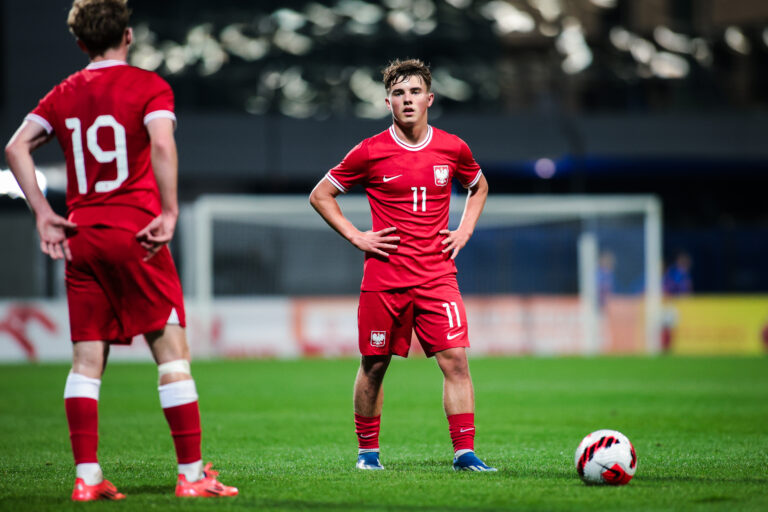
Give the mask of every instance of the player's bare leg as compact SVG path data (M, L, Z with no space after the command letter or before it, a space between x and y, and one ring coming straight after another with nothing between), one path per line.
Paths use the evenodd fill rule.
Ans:
M164 329L146 334L145 337L149 346L156 363L158 366L175 361L183 360L189 363L190 359L190 353L186 338L185 329L178 325L166 325ZM159 376L159 384L164 385L183 380L192 380L190 372L178 371L168 371Z
M444 376L443 403L446 416L458 414L474 413L474 392L465 349L461 347L448 349L435 354L435 358Z
M90 378L100 379L103 373L107 363L110 347L108 343L101 341L82 341L73 344L73 359L72 372L83 375Z
M210 462L204 468L201 453L201 431L197 392L190 368L190 355L184 328L178 325L168 324L163 329L144 335L158 366L160 402L171 430L176 451L178 464L178 477L176 489L176 495L180 497L206 497L235 496L238 492L237 488L223 485L216 478L217 472L211 470Z
M360 367L355 380L353 397L355 417L355 423L359 446L357 469L378 470L384 469L379 460L379 442L380 418L383 405L383 381L386 371L391 360L391 356L362 356Z
M354 386L354 405L355 413L368 417L380 415L383 407L383 380L391 360L391 356L362 356L360 367L358 371Z
M98 438L98 403L101 380L107 361L109 352L109 344L103 341L81 341L73 343L73 360L72 369L68 376L64 391L65 406L72 448L76 466L76 479L72 496L73 501L92 501L102 499L118 500L125 498L109 481L105 480L97 458Z
M443 405L449 424L449 429L455 452L453 466L455 470L486 471L496 471L496 469L488 466L479 459L474 453L475 426L474 421L474 391L465 348L459 347L449 349L436 353L435 357L444 377Z

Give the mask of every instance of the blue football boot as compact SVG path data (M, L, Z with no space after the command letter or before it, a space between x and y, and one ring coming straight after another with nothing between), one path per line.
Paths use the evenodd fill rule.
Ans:
M379 458L379 452L365 452L359 454L356 465L356 469L369 470L383 470L384 468L381 464Z
M483 471L494 472L498 469L488 466L471 451L463 454L453 460L453 469L456 471Z

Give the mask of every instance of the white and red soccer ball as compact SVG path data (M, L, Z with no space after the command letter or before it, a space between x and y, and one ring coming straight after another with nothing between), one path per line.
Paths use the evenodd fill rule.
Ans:
M616 430L605 429L592 432L583 439L576 450L574 459L575 465L579 475L586 484L626 485L635 473L637 466L637 458L635 450L628 438Z

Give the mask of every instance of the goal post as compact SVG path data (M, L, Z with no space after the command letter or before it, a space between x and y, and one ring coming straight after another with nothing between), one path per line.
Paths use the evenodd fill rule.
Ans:
M497 195L489 197L479 226L486 227L494 223L511 224L517 223L532 225L578 220L580 224L577 246L577 260L579 291L587 353L597 353L599 337L597 333L599 310L598 270L599 250L599 240L593 229L593 223L602 219L629 217L637 217L641 223L643 242L642 294L644 298L645 349L650 353L660 353L662 301L661 278L663 270L662 257L662 212L660 200L654 196L590 196L586 195L556 196L552 195L532 196ZM463 205L456 201L452 203L452 211L461 209Z
M488 199L474 235L457 260L460 282L467 306L471 332L474 321L480 337L488 338L485 353L559 353L598 354L622 346L619 340L609 343L608 337L630 337L643 340L615 350L655 353L660 351L661 316L662 236L661 203L655 196L526 195L491 195ZM325 306L341 297L356 299L362 270L362 254L336 234L312 209L306 196L280 195L206 195L184 208L181 221L182 277L187 298L207 328L217 303L226 300L301 299L301 311L307 311L306 297L333 298ZM370 212L367 198L358 193L338 197L344 215L360 229L370 229ZM616 260L616 292L605 305L605 254ZM451 202L451 228L457 225L464 208L465 196L455 195ZM350 328L349 317L336 322ZM473 311L481 318L475 322Z

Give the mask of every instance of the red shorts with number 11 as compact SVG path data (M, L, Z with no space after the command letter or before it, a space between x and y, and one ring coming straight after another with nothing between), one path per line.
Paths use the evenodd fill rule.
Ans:
M427 356L432 356L436 353L450 348L469 347L467 323L465 309L457 283L455 274L449 274L419 286L408 288L380 291L361 291L358 313L359 347L363 356L395 354L407 358L411 343L413 331Z

